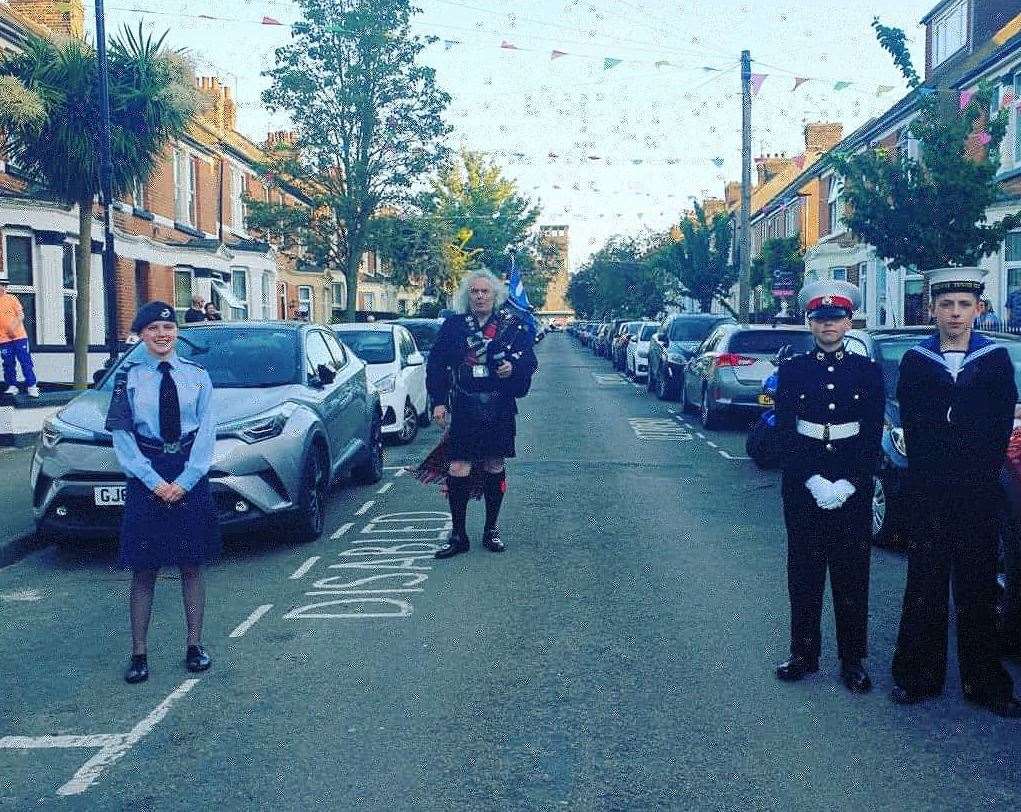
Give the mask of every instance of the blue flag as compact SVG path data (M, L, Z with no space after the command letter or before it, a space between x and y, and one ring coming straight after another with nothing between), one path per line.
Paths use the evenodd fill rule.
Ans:
M507 303L515 309L518 315L534 335L538 330L538 325L529 302L522 280L512 254L510 273L508 282L509 292Z

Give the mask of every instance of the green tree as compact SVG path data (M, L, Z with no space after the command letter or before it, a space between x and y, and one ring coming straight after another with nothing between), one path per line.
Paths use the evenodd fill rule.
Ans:
M702 312L709 312L715 300L734 313L726 300L737 278L737 270L730 261L732 222L729 214L719 213L709 219L704 209L696 202L693 216L680 222L681 240L668 242L657 252L656 261L660 268L675 284L679 293L697 301Z
M433 39L412 35L409 22L418 11L408 0L297 0L303 19L294 26L291 43L276 50L276 66L265 73L272 81L262 98L271 111L286 111L296 131L294 146L277 152L273 176L295 184L313 203L295 222L272 206L254 205L248 224L285 248L291 248L326 271L342 271L347 281L346 319L354 320L361 254L371 246L372 218L409 201L416 183L447 154L443 141L449 130L442 117L451 97L437 86L433 69L418 63L422 51ZM294 227L294 232L277 231L282 222Z
M751 285L753 289L761 285L768 290L772 289L774 279L778 274L793 280L792 289L796 291L802 287L805 269L804 254L799 235L790 237L769 239L762 245L762 255L752 262L752 272ZM775 304L771 311L776 309Z
M569 279L566 297L578 317L587 320L593 318L598 304L598 289L597 270L590 264L586 264Z
M76 254L76 298L74 356L74 384L81 389L88 384L87 355L89 341L91 248L93 203L100 191L100 146L96 124L99 114L98 58L92 44L78 39L52 40L31 35L20 53L0 54L0 128L5 134L3 150L41 187L58 202L79 208L78 248ZM183 134L202 105L191 70L182 53L164 48L165 34L157 38L144 35L140 26L137 33L127 28L111 40L109 51L109 86L114 196L126 195L136 181L147 182L168 143Z
M613 237L585 263L569 284L568 297L577 312L583 312L592 317L608 319L616 317L655 318L663 311L668 301L668 283L655 259L655 244L646 239L624 235Z
M995 87L983 83L962 112L957 92L945 87L925 87L911 63L902 30L883 26L877 18L872 22L880 44L891 56L918 97L916 115L910 126L911 134L920 141L921 161L916 161L903 154L894 156L880 147L852 155L837 154L830 158L845 180L843 194L848 206L844 221L855 237L873 246L892 268L930 269L948 266L975 265L982 258L1000 249L1006 233L1021 223L1016 213L993 225L986 224L986 212L1002 195L995 178L1000 164L1000 146L1006 130L1007 114L1005 109L988 118ZM989 136L983 150L979 139L981 126Z

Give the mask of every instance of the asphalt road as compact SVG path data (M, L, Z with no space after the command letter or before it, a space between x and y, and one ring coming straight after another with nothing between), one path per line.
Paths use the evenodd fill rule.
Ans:
M0 808L93 809L609 810L624 809L1015 809L1021 806L1020 727L962 704L955 668L944 698L905 710L888 702L889 668L905 573L900 556L876 550L872 568L871 669L878 689L870 696L850 696L838 680L830 609L826 609L823 670L799 685L780 684L771 673L788 648L785 552L777 479L744 461L740 431L704 434L574 343L556 334L539 346L541 368L522 412L502 524L509 551L497 556L474 544L470 553L445 562L430 558L447 525L440 494L391 468L380 487L337 486L323 539L301 547L282 537L236 539L209 574L206 637L215 665L195 682L182 666L184 636L177 578L169 571L159 582L150 649L151 680L137 687L120 681L129 647L125 597L128 575L113 569L113 547L48 548L0 571L0 676ZM421 459L437 435L431 428L411 448L389 448L388 466ZM481 505L469 509L473 539L481 535Z

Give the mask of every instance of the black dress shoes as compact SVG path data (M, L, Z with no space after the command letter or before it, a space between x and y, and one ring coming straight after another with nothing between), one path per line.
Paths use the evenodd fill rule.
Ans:
M809 674L817 672L819 668L818 661L809 659L801 655L793 655L790 659L776 668L776 676L781 680L787 682L799 681Z
M996 697L988 697L981 693L965 691L964 696L967 701L1004 718L1013 719L1021 719L1021 705L1016 698L1011 695Z
M872 682L866 670L859 660L846 660L842 662L841 673L841 677L846 687L853 693L867 693L871 691L872 687Z
M501 538L499 528L495 526L485 532L483 538L483 544L490 552L500 553L504 552L506 548Z
M146 681L149 676L149 671L147 663L147 655L132 655L129 666L125 673L124 678L127 683L132 684L140 683Z
M201 645L188 646L186 656L185 662L187 670L194 673L202 672L208 670L212 663L211 659L205 650Z
M458 554L468 552L470 547L469 539L452 533L446 545L437 550L434 555L436 559L444 559L452 557Z
M890 698L894 703L902 705L911 705L919 703L935 697L937 694L913 691L901 686L895 686L890 693Z

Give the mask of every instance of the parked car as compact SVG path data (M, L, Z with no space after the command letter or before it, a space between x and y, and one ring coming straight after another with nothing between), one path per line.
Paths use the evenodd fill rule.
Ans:
M600 355L612 361L614 342L618 335L622 325L629 319L617 318L608 323L608 328L601 338L599 350Z
M592 341L591 348L594 354L601 357L606 357L608 344L611 337L612 327L612 323L608 322L600 325Z
M739 411L757 414L772 405L759 401L763 382L776 368L772 359L787 346L791 352L807 352L814 344L814 339L807 327L743 325L725 323L717 326L708 336L685 367L681 393L684 410L699 410L703 425L709 429L717 428L728 413Z
M288 531L305 542L321 534L330 484L347 472L359 483L375 483L383 476L380 398L366 378L366 365L342 346L327 328L292 322L220 322L213 325L195 324L179 334L177 354L206 368L214 385L212 408L217 420L216 442L209 478L220 525L226 531L238 531L270 519L288 518ZM120 526L126 483L104 424L117 371L147 351L142 343L134 345L100 378L95 388L81 394L45 422L32 461L30 479L34 515L38 530L45 536L78 539L115 537Z
M659 325L655 322L642 322L639 330L636 336L628 342L626 349L626 374L636 380L648 376L648 355L651 340Z
M643 321L638 320L622 322L614 339L611 346L611 358L614 368L623 372L626 368L626 352L628 344L640 330Z
M434 344L444 320L439 318L399 318L392 322L406 328L413 336L417 349L427 361L431 348Z
M717 325L734 322L730 316L716 314L675 314L664 320L649 346L647 387L650 392L655 391L660 399L672 401L679 398L684 374L684 368L700 344Z
M337 337L367 364L367 374L379 393L383 410L383 435L392 435L400 444L408 444L416 438L420 426L427 425L429 420L425 360L419 351L411 334L406 328L398 324L374 322L331 325Z

